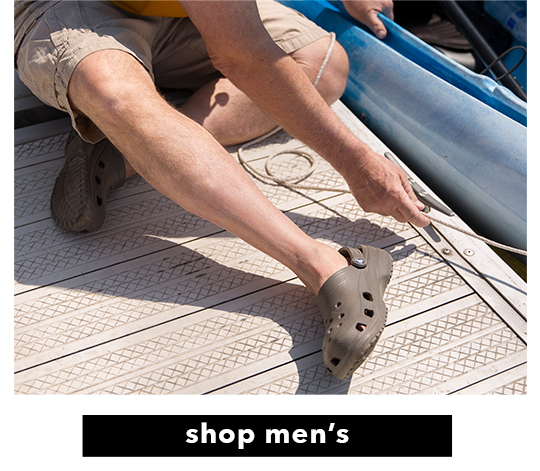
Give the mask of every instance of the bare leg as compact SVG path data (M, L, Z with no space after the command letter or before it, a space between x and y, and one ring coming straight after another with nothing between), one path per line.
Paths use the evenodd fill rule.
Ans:
M244 171L207 130L191 119L173 109L159 96L146 70L130 55L120 51L106 50L91 54L80 62L71 79L68 92L72 104L94 122L120 151L138 173L160 192L187 210L224 228L287 266L315 293L328 277L347 264L344 258L332 249L310 238L268 201Z
M203 126L223 145L235 145L256 138L276 127L276 123L266 116L262 110L228 80L224 78L210 83L198 90L180 109L184 114ZM348 61L346 53L339 44L335 43L331 57L325 69L317 88L319 92L328 103L333 103L342 95L346 83L348 72ZM309 77L312 82L314 82L328 50L330 40L329 36L320 39L290 54Z
M221 144L225 146L243 143L260 136L276 127L276 123L272 120L240 90L227 79L223 78L207 84L194 93L180 109L182 113L203 126ZM330 59L317 86L318 91L329 104L333 103L340 98L344 90L349 70L348 59L345 51L340 44L335 42ZM312 82L314 82L326 55L330 44L330 36L320 39L290 54L309 77ZM126 177L131 177L137 173L126 159Z

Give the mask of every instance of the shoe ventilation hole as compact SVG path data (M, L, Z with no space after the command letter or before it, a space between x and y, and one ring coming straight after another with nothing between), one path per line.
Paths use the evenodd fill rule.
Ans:
M333 321L333 318L332 317L329 321L330 325Z
M95 182L99 185L101 185L101 179L97 176L95 176Z
M99 197L97 197L97 202L98 206L102 206L103 202L103 199Z
M105 168L105 163L104 165L103 161L99 161L98 163L98 167L102 169Z
M343 314L342 312L339 316L340 320L341 319L346 316L345 315L344 312Z
M330 361L334 366L338 366L339 362L340 364L340 359L335 357L330 360Z
M365 324L357 323L356 328L357 330L361 332L364 331L364 330L366 326Z
M368 300L369 301L373 301L373 297L371 293L367 292L364 292L363 295L364 299Z
M341 302L337 302L335 306L337 308L339 308L340 307L342 303Z
M365 309L364 312L365 315L369 317L373 317L374 315L374 311L370 309Z

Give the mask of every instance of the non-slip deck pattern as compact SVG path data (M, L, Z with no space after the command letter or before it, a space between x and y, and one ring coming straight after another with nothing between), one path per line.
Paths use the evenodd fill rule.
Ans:
M264 194L309 235L333 246L369 244L386 249L394 259L394 274L384 297L389 309L388 325L371 356L348 381L338 381L324 368L320 351L324 327L313 297L288 269L216 226L185 211L158 193L137 176L109 197L106 221L101 229L91 234L71 234L56 227L47 208L54 180L63 163L63 149L70 122L64 119L15 130L15 392L19 394L516 394L526 394L526 349L525 318L461 257L447 258L441 250L446 241L440 233L417 229L389 218L362 212L350 194L310 190L294 191L257 181ZM299 148L312 152L282 131L245 152L251 163L263 169L265 157L284 149ZM387 149L339 103L334 110L364 141L381 153ZM343 179L317 155L318 168L307 182L344 188ZM292 155L275 159L273 170L282 175L302 173L307 164L303 158Z

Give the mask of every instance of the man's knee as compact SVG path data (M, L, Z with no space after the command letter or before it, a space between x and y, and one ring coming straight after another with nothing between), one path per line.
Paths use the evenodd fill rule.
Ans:
M333 46L330 57L317 86L319 92L327 102L331 104L340 98L344 91L346 86L349 70L349 63L347 54L341 45L336 41ZM318 74L329 49L330 43L330 36L320 39L292 53L292 57L306 72L313 82Z
M68 95L71 105L91 118L96 112L101 111L114 114L122 112L122 105L134 99L139 94L155 91L155 87L150 76L144 67L132 56L125 52L117 50L103 50L91 54L83 59L76 67L71 77L68 88Z
M325 98L330 104L338 100L343 94L346 87L349 71L349 62L347 54L343 47L336 41L327 66L321 77L318 87Z

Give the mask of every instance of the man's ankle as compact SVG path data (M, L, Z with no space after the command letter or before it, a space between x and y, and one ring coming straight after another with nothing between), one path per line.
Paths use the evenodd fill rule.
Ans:
M339 252L330 247L323 245L315 253L312 259L313 261L308 270L306 270L306 275L300 278L306 286L309 289L316 295L328 278L341 269L347 267L349 263L346 258L342 256Z

